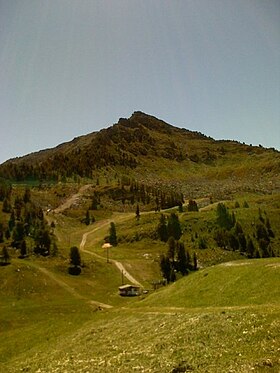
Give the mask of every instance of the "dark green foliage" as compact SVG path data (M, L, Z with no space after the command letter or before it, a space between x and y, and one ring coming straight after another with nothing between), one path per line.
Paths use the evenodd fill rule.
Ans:
M235 204L235 208L240 208L240 205L238 201L236 201Z
M269 235L264 225L265 224L258 224L256 227L256 236L258 241L260 241L262 239L267 242L269 243L270 241Z
M116 227L114 222L112 222L110 223L109 236L109 243L113 246L117 246L117 238Z
M11 184L4 180L1 180L0 178L0 201L4 201L6 199L10 199L12 189Z
M85 224L88 225L89 225L91 221L90 216L89 210L86 211Z
M184 245L182 242L179 242L177 246L177 269L183 276L187 274L188 273L189 261L189 257L186 252Z
M0 243L4 242L4 228L2 224L0 222Z
M234 239L236 239L238 243L238 247L235 247L235 249L236 251L239 247L241 251L244 252L246 251L246 245L247 247L246 238L243 229L240 223L238 222L236 222L234 229L234 235L233 233ZM232 244L231 247L233 248Z
M97 210L98 208L99 203L100 205L100 199L97 193L95 191L94 194L92 198L91 209L93 210Z
M68 272L69 274L77 276L78 275L81 273L81 268L78 266L73 266L75 267L70 267L68 268Z
M158 224L157 231L158 235L161 241L166 242L167 242L168 238L167 225L166 218L164 214L161 214L160 219L159 226Z
M57 242L53 242L51 248L50 254L52 257L56 257L58 254L58 247L56 243Z
M198 240L198 248L201 249L206 249L207 247L207 242L205 238L200 236Z
M34 253L37 254L45 256L47 256L50 254L51 238L48 230L47 227L40 228L42 229L37 230L36 234L34 238L35 244Z
M228 210L226 206L222 203L219 203L217 207L216 214L217 212L217 223L219 226L219 227L229 230L233 227L235 223L235 219L234 214L231 215Z
M6 196L3 202L3 204L2 211L5 213L10 213L11 211L11 203L9 198L7 197Z
M174 267L171 267L170 276L170 282L175 282L176 280L176 273Z
M2 258L1 256L2 265L6 265L10 263L10 256L7 248L4 246L2 250Z
M23 239L25 235L25 233L24 226L22 222L17 222L15 228L14 228L12 237L13 239L13 246L16 248Z
M169 258L163 255L162 255L160 259L160 268L164 279L165 278L168 284L170 282L171 270L171 266Z
M239 248L239 241L236 234L232 233L229 233L225 235L228 237L228 244L230 248L234 251L238 250Z
M8 241L9 240L11 236L9 228L7 228L5 232L5 237Z
M193 255L193 270L195 270L195 272L198 268L198 264L196 252L194 252Z
M181 228L178 216L174 213L170 213L172 214L168 217L167 225L167 229L168 237L174 237L175 240L179 240L182 234Z
M70 264L76 267L79 266L81 266L81 258L79 250L77 246L74 246L70 248Z
M189 200L188 207L187 206L188 211L198 211L198 207L196 201L192 200Z
M244 201L243 206L245 208L249 208L249 203L248 205L247 201Z
M15 217L14 210L12 210L8 224L10 232L12 232L12 231L15 226Z
M253 258L255 253L255 249L256 250L252 240L250 236L247 240L247 245L246 250L248 257L249 258Z
M137 204L136 211L136 219L139 220L140 218L140 213L139 204Z
M170 238L169 236L168 243L168 248L167 255L170 260L174 263L175 257L176 246L176 242L173 236L171 236Z
M226 249L228 245L229 241L229 233L226 229L222 228L219 228L215 230L214 234L214 238L218 246L224 249Z
M29 188L26 188L24 193L23 200L25 204L29 202L30 202L31 197L31 193Z
M25 240L22 240L20 244L20 257L22 258L26 257L27 253L27 249L26 242Z

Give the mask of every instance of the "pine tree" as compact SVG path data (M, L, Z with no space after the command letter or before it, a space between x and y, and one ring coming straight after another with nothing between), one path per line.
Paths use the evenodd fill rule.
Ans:
M109 243L113 246L117 246L117 237L115 223L113 222L110 223L109 236Z
M81 258L79 250L77 246L74 246L70 248L70 264L76 267L79 266L81 266Z
M26 241L24 240L22 240L20 244L20 257L23 258L27 255L27 250Z
M176 242L173 236L171 236L170 238L169 236L168 243L168 250L167 255L169 259L170 259L172 263L174 263L175 257L176 246Z
M182 234L181 228L178 216L174 213L171 213L171 214L168 219L167 225L167 229L168 237L169 237L173 236L175 240L179 240Z
M164 214L161 214L160 219L159 226L158 224L157 231L158 235L161 241L166 242L167 242L168 238L168 235L166 222L166 218Z
M140 213L139 204L137 204L136 211L136 218L139 222L140 217Z
M169 258L163 255L162 255L160 259L160 266L163 277L164 278L165 278L168 284L170 282L171 270L171 266Z
M217 224L222 228L229 230L234 226L235 222L235 218L234 214L230 215L227 208L223 203L219 203L217 206L217 211L216 209L217 217Z
M2 260L5 265L9 264L10 260L10 256L7 248L4 246L2 250Z
M198 269L198 265L196 252L194 252L193 255L193 270L197 271L196 270Z
M187 274L188 270L187 268L188 266L188 260L184 245L183 243L179 242L177 248L177 264L178 270L183 276Z

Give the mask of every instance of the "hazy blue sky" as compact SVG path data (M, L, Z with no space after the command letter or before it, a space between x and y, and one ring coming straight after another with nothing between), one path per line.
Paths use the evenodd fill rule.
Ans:
M0 162L10 158L57 145L74 137L101 129L117 122L120 117L129 117L134 111L139 110L158 117L174 125L202 132L215 138L233 139L280 149L280 0L59 0L0 0L0 121L1 133Z

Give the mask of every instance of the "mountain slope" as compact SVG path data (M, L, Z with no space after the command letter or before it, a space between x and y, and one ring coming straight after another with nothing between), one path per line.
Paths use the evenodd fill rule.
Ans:
M96 179L100 174L107 175L125 175L147 184L171 187L181 192L190 191L190 194L201 195L218 193L222 194L224 190L231 191L252 189L251 180L254 180L253 190L268 192L280 189L279 175L280 171L280 154L277 150L250 146L232 141L217 141L200 133L174 127L152 116L140 112L136 112L128 119L121 118L118 123L108 128L80 137L51 149L44 150L27 156L10 160L0 166L0 177L16 181L33 180L53 180L57 181L67 178L75 179L84 177Z

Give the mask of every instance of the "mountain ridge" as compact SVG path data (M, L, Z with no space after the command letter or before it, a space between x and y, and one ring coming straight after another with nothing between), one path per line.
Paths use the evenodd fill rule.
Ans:
M237 189L229 184L234 183L245 189L254 182L260 190L271 192L271 189L280 190L280 154L277 150L243 144L230 140L216 140L201 133L173 126L151 115L136 110L129 118L120 118L118 122L107 128L74 138L53 148L47 149L7 161L0 166L0 177L14 181L37 180L44 181L51 180L56 181L81 178L97 179L101 174L109 176L116 175L120 177L124 175L148 184L174 185L178 189L190 190L202 189L201 194L212 193L213 182L221 184L220 189Z

